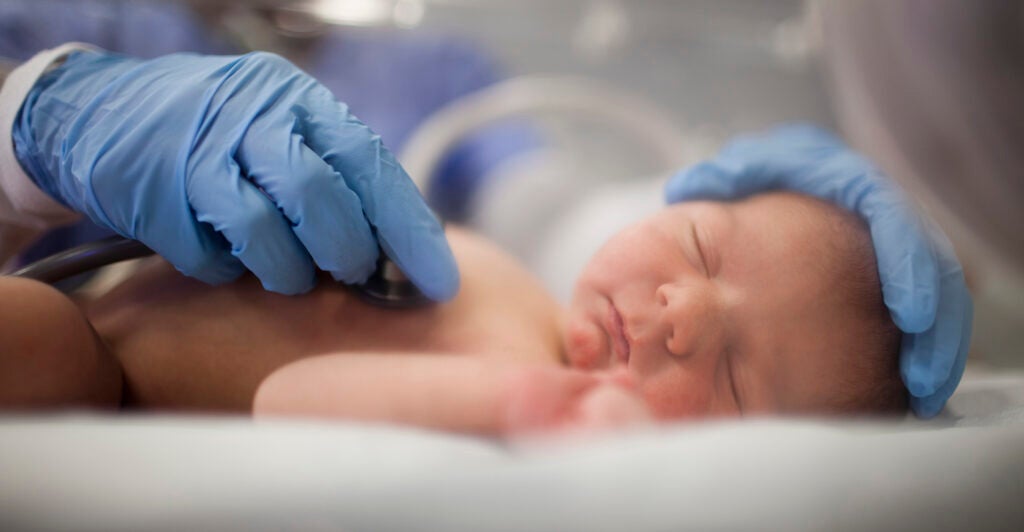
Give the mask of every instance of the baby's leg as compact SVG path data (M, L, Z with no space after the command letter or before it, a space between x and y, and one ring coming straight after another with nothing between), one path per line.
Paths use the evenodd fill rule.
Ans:
M120 403L122 387L121 365L106 349L78 307L62 293L43 283L14 277L0 277L0 410L66 407L91 407L116 408Z

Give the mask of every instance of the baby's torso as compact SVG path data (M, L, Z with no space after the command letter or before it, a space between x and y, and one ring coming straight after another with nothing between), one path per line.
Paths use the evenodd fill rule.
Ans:
M559 307L536 281L508 256L490 244L461 230L447 231L462 274L461 290L453 302L416 309L390 310L365 305L352 291L322 276L316 289L307 295L287 297L264 291L251 275L224 286L212 287L182 276L161 260L150 261L134 276L105 295L83 304L91 323L125 369L126 405L148 408L247 411L258 384L276 368L302 357L333 352L379 353L383 356L413 356L417 353L445 353L560 364Z

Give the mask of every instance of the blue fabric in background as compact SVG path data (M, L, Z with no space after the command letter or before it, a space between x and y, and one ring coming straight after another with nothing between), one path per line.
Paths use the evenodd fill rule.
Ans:
M322 37L301 66L325 85L361 119L380 134L386 146L399 153L414 130L426 118L447 103L502 79L497 65L478 45L457 37L410 31L337 27ZM70 41L88 42L107 50L145 58L185 51L212 54L240 54L222 35L208 27L184 5L176 2L144 0L4 0L0 5L0 56L24 61L39 51ZM432 206L447 219L458 220L465 215L468 201L487 172L504 159L540 144L534 132L524 124L502 124L481 130L456 147L443 164L429 197ZM29 262L74 245L113 234L85 220L72 226L56 229L32 246L22 257L22 262Z

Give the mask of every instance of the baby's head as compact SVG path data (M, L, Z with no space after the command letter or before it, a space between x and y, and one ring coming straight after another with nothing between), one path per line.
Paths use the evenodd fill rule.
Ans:
M895 413L906 409L906 394L897 371L900 335L883 303L870 236L862 222L853 215L821 201L786 192L758 195L739 202L695 202L673 205L612 237L590 260L577 284L567 321L566 348L572 366L594 369L626 366L640 393L657 416L671 418L766 413L821 414Z

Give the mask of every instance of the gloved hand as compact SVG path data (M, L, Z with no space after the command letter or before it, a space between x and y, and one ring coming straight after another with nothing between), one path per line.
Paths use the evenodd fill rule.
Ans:
M142 241L184 273L210 283L226 282L250 269L269 290L287 294L303 293L315 285L315 265L347 283L363 282L374 269L379 245L427 296L438 301L452 298L458 288L458 272L442 229L408 176L375 134L353 116L327 89L283 58L262 52L230 57L178 54L145 61L108 54L80 51L38 81L24 103L13 132L18 160L42 189L71 208L125 236Z
M903 332L900 362L902 378L911 396L911 407L918 416L926 418L936 415L952 394L962 376L970 342L973 308L961 268L947 238L930 222L918 216L900 190L867 161L829 133L814 126L783 126L764 134L739 137L724 147L715 159L700 163L677 174L665 187L668 202L699 199L724 200L737 198L772 189L787 189L827 200L859 214L868 223L875 248L884 300L896 324Z

